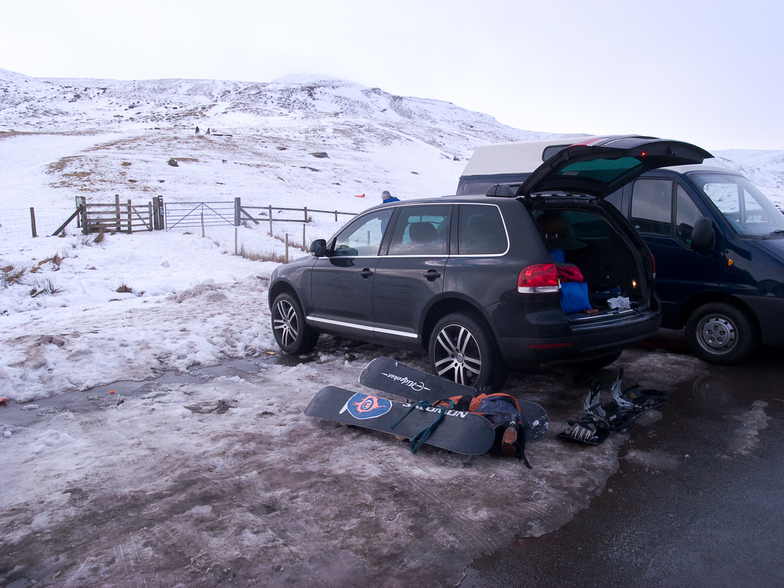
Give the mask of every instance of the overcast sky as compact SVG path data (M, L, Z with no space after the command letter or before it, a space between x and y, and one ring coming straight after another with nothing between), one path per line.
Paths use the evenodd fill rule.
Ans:
M0 68L35 77L124 79L191 78L265 82L290 74L316 74L346 79L395 94L443 100L493 116L501 122L525 130L603 134L645 134L694 142L708 149L784 149L784 0L219 0L0 0Z

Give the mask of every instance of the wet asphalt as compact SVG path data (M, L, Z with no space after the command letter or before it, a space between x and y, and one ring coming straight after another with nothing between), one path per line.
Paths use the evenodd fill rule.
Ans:
M784 587L784 366L782 349L761 349L744 365L729 367L710 366L708 373L672 390L669 404L661 408L663 418L649 426L644 434L631 434L620 450L620 469L587 509L556 531L540 537L519 539L511 548L473 562L466 570L461 588L485 588L501 586L652 587ZM677 336L652 342L671 351L683 347ZM764 414L765 428L748 427L750 415ZM743 438L742 431L760 430Z

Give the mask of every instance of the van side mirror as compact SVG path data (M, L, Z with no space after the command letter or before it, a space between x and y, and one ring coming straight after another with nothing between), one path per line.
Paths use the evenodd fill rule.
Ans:
M691 246L692 250L703 253L711 252L714 248L716 243L716 236L712 221L707 217L699 217L694 224L691 236Z
M310 248L310 252L317 257L322 257L326 256L327 252L326 239L317 239L312 242Z

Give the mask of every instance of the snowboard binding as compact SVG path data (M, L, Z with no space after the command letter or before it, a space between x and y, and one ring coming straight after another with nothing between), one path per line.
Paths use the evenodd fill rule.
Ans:
M617 432L629 430L638 416L647 411L667 403L669 399L666 395L654 390L641 391L637 385L622 391L623 367L610 388L611 401L601 404L601 382L595 379L583 404L585 415L579 420L568 420L569 428L557 435L559 437L592 445L598 445Z

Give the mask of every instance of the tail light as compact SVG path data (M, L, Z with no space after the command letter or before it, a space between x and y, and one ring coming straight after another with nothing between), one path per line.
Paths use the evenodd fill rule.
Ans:
M558 278L555 264L538 264L526 267L520 273L518 279L518 292L523 293L537 293L558 292Z
M652 252L651 254L652 272L652 276L655 280L656 276L656 266L655 257Z

